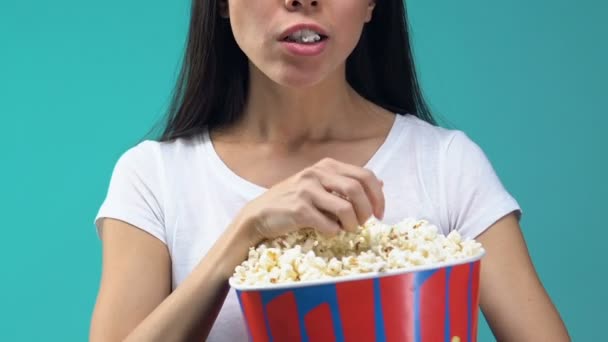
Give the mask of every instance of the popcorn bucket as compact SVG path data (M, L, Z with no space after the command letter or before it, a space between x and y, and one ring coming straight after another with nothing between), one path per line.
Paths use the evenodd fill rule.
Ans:
M270 341L277 342L290 341L343 341L432 342L439 341L454 342L477 341L477 332L481 255L437 266L427 266L410 269L341 277L335 279L263 286L247 286L230 283L237 293L251 341L258 342Z

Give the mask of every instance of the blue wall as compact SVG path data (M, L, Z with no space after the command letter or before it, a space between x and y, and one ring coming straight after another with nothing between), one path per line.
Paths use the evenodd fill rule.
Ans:
M111 170L118 156L141 138L162 115L176 76L187 25L189 2L147 0L88 2L71 0L43 1L1 0L0 5L0 107L2 156L0 210L2 217L2 281L0 287L0 311L3 317L0 341L85 341L100 274L100 245L91 222L105 193ZM409 5L418 62L424 89L434 111L452 127L465 130L487 153L505 184L521 203L525 212L522 224L536 267L576 341L598 341L608 295L605 290L606 262L602 256L608 235L601 207L608 197L605 129L608 123L606 106L608 3L598 0L513 0L508 2L412 0ZM488 328L482 323L480 341L492 340Z

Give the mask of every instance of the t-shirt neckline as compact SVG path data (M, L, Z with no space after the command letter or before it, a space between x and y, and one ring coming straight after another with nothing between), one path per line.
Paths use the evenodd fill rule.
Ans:
M269 189L254 183L242 177L234 172L221 158L217 152L210 137L209 131L206 129L202 135L202 144L209 163L207 166L212 167L215 173L219 176L230 186L236 191L247 198L251 199L257 197ZM384 141L363 167L378 174L386 163L395 147L398 146L397 142L402 134L407 115L396 114L392 125Z

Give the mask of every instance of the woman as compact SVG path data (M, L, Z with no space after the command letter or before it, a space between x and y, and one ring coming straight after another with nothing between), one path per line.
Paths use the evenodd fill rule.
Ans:
M248 339L236 297L226 283L233 270L247 255L248 248L265 239L309 226L329 235L354 228L373 215L391 223L405 217L425 218L439 225L444 233L457 229L465 237L477 238L487 249L481 276L481 307L497 339L507 341L564 341L569 339L564 325L541 284L530 261L518 222L521 209L499 181L483 152L462 132L436 127L422 99L412 61L402 0L254 0L194 0L186 57L169 118L161 142L146 141L124 153L116 165L107 195L96 220L103 243L103 275L91 326L91 341L183 341L189 340L239 341Z

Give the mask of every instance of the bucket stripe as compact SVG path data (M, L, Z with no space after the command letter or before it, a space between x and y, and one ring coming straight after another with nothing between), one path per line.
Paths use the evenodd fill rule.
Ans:
M307 314L318 306L326 303L329 307L333 324L333 328L335 333L335 341L339 342L344 341L344 336L341 322L335 285L331 284L317 287L302 288L297 291L295 291L299 317L302 327L305 327L305 322L304 320ZM303 342L311 340L305 328L301 330L301 338Z
M480 275L481 262L479 260L471 264L471 270L472 276L470 280L471 292L470 317L469 321L471 325L470 334L469 334L471 342L476 342L477 340L478 309L479 301L479 297Z
M469 313L470 306L468 297L470 289L469 283L470 277L470 273L468 265L459 265L452 268L450 280L450 315L451 319L450 326L450 338L458 337L462 341L467 341L469 334L469 324L470 320Z
M244 315L249 334L251 340L258 342L272 341L270 337L267 319L267 316L264 309L262 297L259 292L239 292L238 294L240 301L243 314Z
M445 289L445 295L444 328L444 342L451 342L451 329L450 310L451 306L450 305L450 281L451 277L452 267L448 267L446 270Z
M382 305L380 280L377 278L373 280L374 294L374 308L375 316L374 314L375 332L375 341L380 342L386 342L386 337Z
M420 308L420 331L421 341L441 341L445 336L445 311L446 295L445 291L446 277L446 273L445 269L440 269L432 274L424 283L420 290L420 303L424 303Z
M335 341L336 337L331 310L327 303L322 303L307 313L304 319L306 334L310 341Z
M474 271L473 264L470 264L468 268L469 268L469 273L467 285L467 311L468 315L467 334L467 342L471 342L472 338L471 337L471 332L472 326L471 328L472 314L472 287L473 275Z
M427 280L437 272L437 270L430 270L416 273L415 280L414 308L414 342L422 342L422 321L420 304L421 302L421 291Z
M414 274L410 273L397 277L384 277L379 280L380 286L382 314L383 314L385 337L387 342L414 342L414 278Z
M295 297L293 292L286 292L275 298L266 305L266 309L268 316L268 321L272 338L278 342L281 341L288 341L301 342L301 326L299 319L298 310Z
M371 313L378 312L375 307L375 288L376 280L368 279L370 280L347 282L336 284L336 288L338 307L344 330L344 337L345 341L372 341L377 340L375 333L375 316L372 320Z

